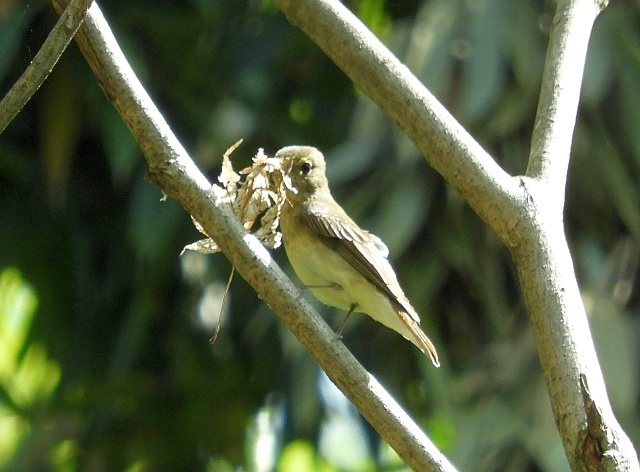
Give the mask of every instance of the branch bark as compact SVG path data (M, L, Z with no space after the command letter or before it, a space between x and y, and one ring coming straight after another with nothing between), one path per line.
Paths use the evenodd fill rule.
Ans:
M566 178L585 55L592 25L605 2L594 0L565 0L559 2L550 41L528 170L525 176L509 177L497 164L464 130L397 58L345 7L336 0L274 0L292 23L299 27L411 138L430 164L454 187L509 248L517 268L521 288L531 321L554 413L568 459L574 470L590 470L595 463L604 470L639 470L636 452L612 413L596 355L565 235L562 221ZM587 447L588 430L581 376L589 383L591 400L601 412L602 426L611 440L596 458L593 448Z
M74 35L84 18L89 7L93 0L72 0L64 10L42 46L31 63L5 96L0 103L0 134L6 127L26 104L47 78Z
M139 143L149 166L148 180L158 185L164 193L174 198L199 221L208 234L215 240L233 265L308 349L327 374L406 463L415 470L434 471L455 471L455 469L380 384L363 368L342 343L337 341L332 330L309 304L301 296L299 291L283 273L257 239L246 232L240 223L223 202L223 196L217 193L193 162L168 126L128 64L98 6L94 3L76 37L79 46L103 89ZM61 0L52 0L56 9L60 12L64 5Z
M606 4L592 0L560 1L555 15L548 48L528 167L522 183L528 194L527 211L530 216L522 230L519 244L512 246L511 252L517 267L525 304L529 312L554 413L568 459L574 470L639 470L638 459L632 444L620 427L612 411L596 354L564 231L563 218L564 197L571 143L580 93L580 87L591 29L597 16ZM601 438L595 439L589 418L596 407L600 415ZM610 439L606 444L601 437Z

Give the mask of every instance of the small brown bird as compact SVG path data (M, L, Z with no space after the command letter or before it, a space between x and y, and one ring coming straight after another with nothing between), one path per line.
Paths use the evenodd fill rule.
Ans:
M278 151L275 156L287 162L284 167L290 166L289 174L294 190L287 190L287 200L283 208L280 222L286 253L293 268L300 279L320 301L328 305L347 310L349 315L353 312L362 312L399 333L428 355L435 366L439 366L438 355L432 343L419 326L419 317L403 292L388 259L388 248L378 237L360 228L335 201L330 192L325 172L325 162L322 153L314 147L304 146L289 146Z

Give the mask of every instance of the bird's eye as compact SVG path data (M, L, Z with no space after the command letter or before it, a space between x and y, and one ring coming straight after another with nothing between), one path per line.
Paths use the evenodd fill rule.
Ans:
M311 171L312 167L311 163L307 162L306 162L301 165L301 170L302 174L307 175Z

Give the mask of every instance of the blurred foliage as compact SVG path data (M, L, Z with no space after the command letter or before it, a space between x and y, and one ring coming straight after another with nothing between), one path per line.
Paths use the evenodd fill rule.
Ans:
M231 267L223 256L178 255L182 246L199 238L186 213L144 180L145 164L133 139L99 88L75 44L68 49L46 83L0 137L0 463L5 470L161 470L338 471L402 470L398 459L320 373L314 361L243 280L236 276L216 344L207 343L217 323L221 294ZM260 146L270 153L287 144L311 144L325 150L334 195L357 221L387 242L399 276L440 353L444 366L437 371L408 341L363 317L351 319L343 340L461 470L567 471L509 254L462 201L424 161L413 146L329 60L269 2L217 0L103 2L102 8L130 61L173 128L205 172L214 179L224 150L241 137L246 141L234 154L240 169ZM597 20L590 47L567 190L566 228L615 412L636 445L640 444L638 380L640 191L640 18L636 2L614 1ZM524 173L554 2L487 0L352 0L347 3L511 173ZM4 94L36 53L57 17L48 3L39 0L0 2L0 91ZM332 324L337 327L341 314L319 305ZM282 250L274 256L287 268Z
M29 428L39 420L38 412L56 387L60 378L60 367L54 362L47 360L46 352L40 343L31 343L27 346L24 345L37 304L37 300L31 288L26 285L15 268L8 268L0 273L0 344L2 348L0 355L0 466L5 466L29 436Z

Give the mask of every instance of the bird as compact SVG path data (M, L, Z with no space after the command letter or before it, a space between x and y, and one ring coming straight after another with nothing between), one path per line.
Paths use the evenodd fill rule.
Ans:
M420 318L404 293L388 260L389 251L381 239L358 226L332 197L328 183L324 156L317 148L309 146L286 146L275 153L290 180L280 218L280 225L285 251L293 269L303 284L324 304L348 311L347 318L354 312L364 313L400 334L429 356L434 366L439 367L438 355L433 344L420 327Z

